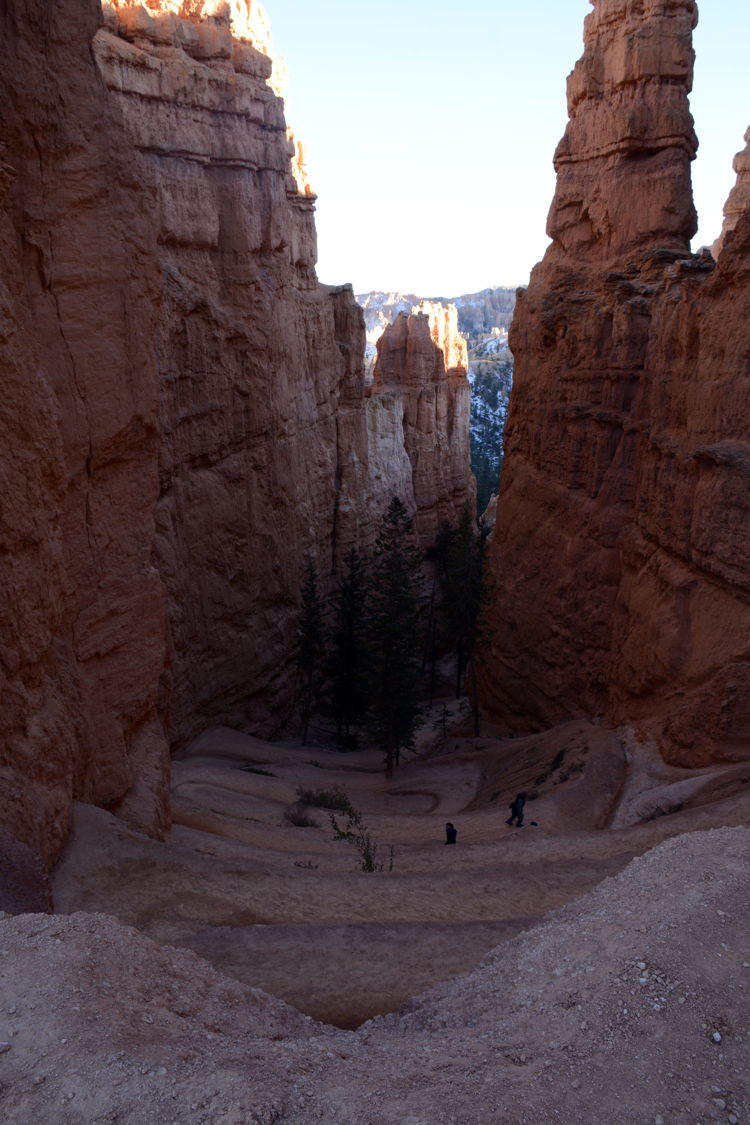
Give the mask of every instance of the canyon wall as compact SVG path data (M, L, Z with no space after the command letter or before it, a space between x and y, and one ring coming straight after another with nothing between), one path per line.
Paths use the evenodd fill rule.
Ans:
M334 571L336 547L332 533L337 501L337 464L341 457L337 421L345 399L355 411L362 398L363 328L350 290L319 287L315 274L314 196L299 167L299 146L288 134L276 60L262 9L256 4L181 4L168 0L146 6L117 0L104 6L105 25L93 40L97 65L153 188L154 247L163 279L154 345L159 369L160 477L155 558L168 594L171 643L170 715L172 739L185 740L205 721L224 722L272 734L286 716L289 704L293 619L305 554L311 551L323 576Z
M404 402L396 395L371 396L363 374L364 323L350 288L318 285L312 192L301 146L288 131L281 96L284 64L274 55L265 12L255 1L151 0L145 3L94 0L8 0L0 9L5 48L0 88L5 112L0 169L0 347L6 384L1 412L0 576L3 594L0 628L0 807L8 854L22 857L19 881L35 870L24 847L50 863L66 837L73 799L106 805L157 836L168 827L169 749L219 721L268 735L287 723L294 709L293 643L303 561L312 555L324 582L332 582L348 546L372 544L380 517L395 493L416 512L412 466L405 444Z
M600 715L614 723L632 723L674 763L697 765L746 755L750 730L750 456L748 360L750 213L734 214L717 259L688 251L695 224L689 169L696 145L688 103L692 74L691 33L698 15L692 0L597 0L585 24L585 53L568 81L569 126L554 158L559 179L547 227L553 242L519 299L511 333L515 367L497 523L488 558L495 596L483 683L485 709L513 729L534 729L579 715Z
M0 174L0 352L4 386L0 410L2 494L0 501L0 691L0 804L2 828L48 860L59 849L67 831L72 797L114 807L124 802L138 825L159 833L167 823L168 750L158 692L167 649L164 589L153 561L154 511L159 489L158 386L155 356L149 343L157 328L159 277L150 242L153 197L91 62L91 42L102 16L95 0L9 0L0 7L3 49L0 88L3 111Z

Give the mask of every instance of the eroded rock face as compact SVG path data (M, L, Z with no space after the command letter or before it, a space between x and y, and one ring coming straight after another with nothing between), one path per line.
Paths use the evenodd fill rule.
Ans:
M712 248L713 256L718 259L724 244L727 234L735 228L740 219L750 208L750 127L745 134L745 148L736 154L733 163L733 168L737 175L737 181L729 196L724 208L724 221L721 235Z
M300 169L300 147L289 138L267 21L259 4L178 3L161 0L155 9L118 0L107 7L107 22L93 43L98 66L154 187L157 254L164 279L156 342L160 380L160 495L157 508L156 559L169 596L172 649L172 735L178 742L194 735L197 726L217 719L270 734L288 717L295 613L305 554L312 553L323 580L332 575L343 550L378 518L400 473L386 466L379 487L367 489L369 450L364 409L363 322L349 287L329 289L317 284L313 197ZM351 494L342 481L352 456L365 467ZM385 419L385 444L392 444L389 420Z
M0 84L4 121L0 165L0 347L2 358L0 549L1 614L0 633L0 817L4 829L48 860L60 846L68 827L72 797L123 809L142 827L158 834L167 824L168 751L157 694L167 654L164 590L152 560L155 503L158 495L158 377L151 347L158 308L158 276L149 237L154 196L143 179L91 61L90 44L100 20L99 3L64 0L51 6L39 0L9 0L0 14L5 49Z
M473 509L475 502L475 483L470 468L469 423L471 390L467 379L468 361L466 342L458 333L456 306L425 302L410 315L400 314L379 339L372 391L374 405L380 400L394 399L403 414L404 447L410 463L417 533L424 548L434 545L440 524L444 520L456 523L466 502Z
M594 10L585 18L585 52L568 79L569 125L556 153L557 187L548 222L548 233L555 245L549 257L587 255L587 259L617 260L622 254L656 245L683 250L698 226L691 193L689 167L698 146L686 97L692 85L693 55L691 32L698 19L695 0L594 0Z
M0 79L5 118L0 167L0 343L5 383L0 413L2 481L0 577L4 592L1 628L0 801L3 828L49 863L65 839L73 799L104 805L157 835L167 828L168 747L219 721L266 734L278 730L294 709L293 639L304 558L311 554L325 584L351 545L371 546L380 517L395 494L415 511L412 465L405 447L402 400L398 395L369 397L363 370L364 322L350 288L317 284L313 195L304 168L304 150L288 131L280 96L285 70L272 48L265 11L253 0L109 0L64 0L52 6L9 0L0 14L7 58Z
M559 178L549 224L554 241L518 304L510 340L516 361L497 525L489 558L497 589L484 689L487 708L516 728L550 725L565 716L605 714L613 722L628 722L654 737L669 760L691 766L746 754L750 729L750 679L746 640L750 626L750 435L748 431L747 326L750 309L750 215L744 213L726 240L716 268L710 255L688 253L694 224L688 168L694 145L688 108L690 32L696 17L693 3L628 3L600 0L586 23L586 52L569 83L571 122L557 158Z

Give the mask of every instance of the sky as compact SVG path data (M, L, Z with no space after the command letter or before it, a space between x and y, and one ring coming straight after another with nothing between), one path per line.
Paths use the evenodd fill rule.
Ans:
M306 146L312 183L317 194L318 276L326 284L352 283L356 293L382 289L426 296L459 296L491 285L523 285L547 246L546 219L555 184L552 156L566 126L566 77L582 53L583 19L591 7L587 0L426 0L265 0L276 48L288 64L287 121ZM702 0L699 26L695 34L696 68L691 106L700 143L693 179L700 226L694 247L712 242L720 231L723 205L735 178L731 165L750 120L750 68L747 63L750 22L749 0Z

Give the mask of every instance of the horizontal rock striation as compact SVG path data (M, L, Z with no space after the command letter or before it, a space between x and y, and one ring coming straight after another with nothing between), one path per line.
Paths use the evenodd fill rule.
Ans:
M96 61L153 185L158 258L164 280L156 338L160 379L160 495L157 508L156 562L168 590L172 647L172 737L178 742L191 737L201 723L222 721L271 735L289 716L295 612L305 556L311 553L325 582L350 544L365 546L374 538L376 522L395 491L413 508L413 493L400 420L393 408L365 406L363 321L349 287L329 288L317 284L313 195L302 173L299 145L289 138L269 30L260 6L160 3L153 8L116 0L105 8L106 25L94 38Z
M159 682L166 660L166 618L162 584L153 563L154 508L158 494L158 380L152 348L158 308L158 275L148 242L153 201L91 61L90 44L101 18L98 3L64 0L51 6L39 0L8 0L0 13L5 52L0 78L3 119L0 176L0 350L4 387L0 412L2 493L0 504L0 690L0 810L3 829L48 860L57 852L68 828L72 797L123 809L142 827L157 833L167 826L168 753L159 700Z
M698 21L695 0L594 0L594 9L585 19L585 52L568 79L569 126L555 154L557 186L548 221L548 233L554 244L548 258L585 254L589 265L619 259L624 254L656 245L682 250L697 228L688 170L698 148L687 98L693 80L692 30Z
M496 589L490 657L483 675L486 708L515 728L543 727L570 716L602 714L612 722L636 724L675 764L694 765L746 756L750 729L750 493L746 323L750 314L750 213L742 212L717 261L687 249L695 226L688 164L695 145L687 102L691 73L690 33L696 18L694 3L598 1L586 22L586 52L569 82L570 125L557 155L558 186L548 225L554 241L519 300L511 334L515 368L497 524L489 560Z
M274 55L265 12L254 0L59 1L8 0L0 14L7 54L0 79L5 121L0 159L0 348L5 381L1 428L0 582L4 593L0 626L0 810L7 835L50 863L66 837L73 798L104 805L158 835L168 827L169 748L218 721L269 734L287 721L294 706L293 643L304 557L313 556L324 581L332 580L349 545L371 545L381 515L394 494L417 509L399 396L370 398L363 371L364 323L350 288L317 284L314 197L304 168L304 150L288 131L281 96L284 64Z

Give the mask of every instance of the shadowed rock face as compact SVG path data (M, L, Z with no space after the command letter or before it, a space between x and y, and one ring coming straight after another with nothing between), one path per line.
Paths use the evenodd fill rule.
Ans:
M50 861L65 840L73 798L110 807L157 836L168 827L169 748L219 720L268 735L287 720L294 700L291 658L303 559L312 554L325 583L353 542L366 549L393 494L417 510L398 396L370 398L363 371L364 323L350 288L318 285L312 191L305 175L303 150L287 129L280 96L284 66L273 54L265 11L253 0L149 0L148 4L91 0L8 0L0 14L7 56L0 78L5 123L0 158L0 345L4 377L0 427L0 579L4 593L0 626L0 806L6 831Z
M60 846L69 825L71 796L112 807L133 795L128 814L142 827L158 833L167 825L168 752L158 701L159 680L167 657L164 589L153 563L154 508L158 494L158 378L152 348L159 302L157 264L149 249L153 195L134 164L117 115L106 98L91 60L90 45L101 17L98 3L64 0L51 6L40 0L8 0L0 12L5 57L0 75L4 130L0 152L0 362L4 381L0 414L0 694L0 819L5 829L49 859Z
M52 897L48 878L40 857L32 848L22 845L0 827L0 913L40 913L52 911Z
M164 277L155 342L159 369L160 477L155 558L167 590L171 633L171 735L180 742L210 716L270 733L284 717L289 698L294 610L305 553L312 548L320 571L327 576L335 567L334 523L339 449L337 414L346 395L361 407L363 328L349 289L327 290L317 284L313 196L294 174L297 148L288 138L267 28L256 3L234 22L228 5L160 3L155 10L120 0L104 7L106 24L93 40L97 64L153 190L154 250Z
M687 243L695 227L688 166L695 145L687 103L695 6L691 3L628 3L600 0L586 22L586 50L569 83L571 122L557 155L558 187L548 223L554 241L519 300L510 338L516 361L497 526L489 559L497 585L490 658L484 673L485 705L516 729L550 725L563 717L602 713L615 722L631 722L655 738L669 760L691 766L746 754L750 729L750 676L747 658L750 623L750 455L747 326L750 313L750 216L745 212L727 236L716 267L709 255L690 255Z
M289 700L290 681L280 657L289 641L298 574L305 550L315 543L320 565L330 571L336 496L336 410L342 394L353 398L363 346L362 319L348 291L324 291L314 280L315 239L310 192L294 173L298 149L288 138L280 100L267 82L273 62L250 43L233 41L228 11L203 19L202 5L150 5L121 4L101 6L69 0L57 5L9 3L1 16L9 56L0 79L7 124L2 168L3 352L4 356L2 578L11 600L4 598L1 798L5 828L50 859L65 838L72 796L117 809L156 834L167 826L168 741L196 731L214 712L266 726Z

